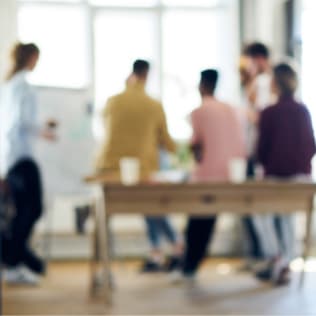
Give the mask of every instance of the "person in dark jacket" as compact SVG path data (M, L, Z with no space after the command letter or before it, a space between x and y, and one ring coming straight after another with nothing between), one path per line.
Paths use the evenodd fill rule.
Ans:
M307 108L295 99L295 92L298 84L297 75L293 68L287 64L282 63L276 66L273 71L273 77L272 86L278 98L277 103L265 109L261 114L259 125L259 135L257 153L258 160L264 168L265 173L265 177L288 180L309 179L311 175L311 162L316 150L314 135L310 114ZM264 252L268 254L271 260L267 269L257 272L257 277L264 280L271 280L277 285L287 284L290 280L289 262L293 259L295 252L295 244L294 229L291 215L281 215L277 216L269 215L261 215L255 217L255 224L258 231Z

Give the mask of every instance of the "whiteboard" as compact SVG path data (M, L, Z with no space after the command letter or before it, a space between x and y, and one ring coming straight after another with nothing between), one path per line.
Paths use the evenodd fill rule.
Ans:
M87 102L86 91L82 90L54 89L50 88L41 88L37 90L39 107L39 118L42 123L51 118L55 119L60 123L57 130L58 140L55 144L42 141L37 142L36 156L41 168L44 181L45 191L47 197L52 198L61 195L71 195L87 193L90 189L82 181L83 177L90 173L93 169L94 152L96 147L91 127L92 121L92 116L88 109Z

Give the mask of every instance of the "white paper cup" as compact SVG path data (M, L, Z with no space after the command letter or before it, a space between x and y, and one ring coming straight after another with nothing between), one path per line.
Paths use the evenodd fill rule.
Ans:
M231 182L237 183L244 182L246 179L246 173L247 163L245 159L239 158L234 158L229 161L229 178Z
M139 182L140 178L140 163L139 159L132 157L125 157L120 159L120 174L121 182L125 185L131 185L136 184Z

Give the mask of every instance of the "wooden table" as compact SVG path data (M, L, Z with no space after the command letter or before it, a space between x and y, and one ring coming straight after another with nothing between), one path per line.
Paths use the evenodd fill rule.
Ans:
M155 183L142 183L131 186L125 186L116 181L111 177L90 177L86 181L91 184L97 184L101 190L102 198L96 202L95 222L96 224L93 262L92 267L92 282L91 286L92 294L102 293L107 301L111 301L110 261L108 244L109 218L114 215L123 214L162 215L168 215L172 213L179 213L199 216L215 214L219 215L223 213L243 214L258 214L266 213L279 214L299 212L305 212L307 217L306 224L306 237L304 243L303 258L305 262L309 254L311 239L312 220L314 201L314 195L316 191L316 183L311 183L276 181L247 182L238 184L228 183L183 183L179 184ZM303 285L305 273L303 268L300 279L300 284ZM101 270L96 268L101 266Z

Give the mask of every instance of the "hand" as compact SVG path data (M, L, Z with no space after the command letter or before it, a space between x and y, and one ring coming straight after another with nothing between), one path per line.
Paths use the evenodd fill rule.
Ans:
M41 137L46 140L51 142L55 142L57 140L57 136L56 135L51 129L48 128L44 129L41 133Z
M202 161L203 151L203 147L201 143L194 143L196 144L191 144L190 149L191 147L191 151L192 151L196 162L199 163Z
M47 120L46 124L46 128L53 129L57 128L59 124L58 123L57 121L53 119L48 119L50 120Z
M248 109L247 114L248 121L253 124L258 124L259 120L259 113L254 109Z

